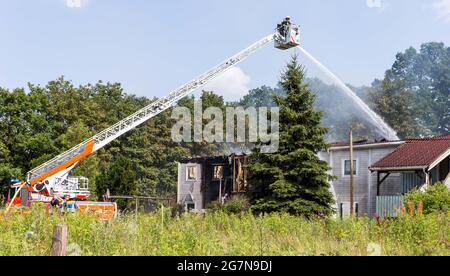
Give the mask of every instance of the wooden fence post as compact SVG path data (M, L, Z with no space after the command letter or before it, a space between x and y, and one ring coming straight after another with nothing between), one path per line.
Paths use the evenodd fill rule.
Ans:
M54 228L53 239L52 244L51 255L54 256L66 256L67 254L68 229L67 225L55 225Z
M138 215L139 205L139 199L137 196L135 199L135 211L136 217Z

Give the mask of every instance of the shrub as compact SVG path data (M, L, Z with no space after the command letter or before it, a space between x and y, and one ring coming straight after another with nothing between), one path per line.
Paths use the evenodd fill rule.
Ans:
M226 202L223 207L226 213L238 214L240 213L247 212L250 208L250 204L247 198L243 196L237 196Z
M450 190L447 186L442 183L439 183L432 186L425 192L423 192L417 189L413 191L406 195L405 200L406 204L412 203L416 206L419 206L422 202L423 206L423 210L424 214L427 214L439 212L446 212L450 211Z
M229 214L239 214L244 213L249 211L251 206L248 199L244 196L236 196L226 201L223 205L218 202L219 201L212 202L209 208L210 211L215 212L221 211L226 213Z

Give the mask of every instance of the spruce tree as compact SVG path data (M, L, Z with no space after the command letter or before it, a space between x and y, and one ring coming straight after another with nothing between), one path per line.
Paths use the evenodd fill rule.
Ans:
M284 89L287 97L275 96L274 99L280 109L280 140L279 149L276 153L264 154L257 149L253 150L250 158L253 164L249 165L250 175L249 179L251 200L254 212L287 212L291 214L308 217L325 216L330 215L333 211L331 205L334 200L329 188L328 164L318 158L318 153L327 149L328 145L324 137L329 130L321 126L322 113L314 109L315 97L306 83L304 68L299 63L295 55L281 76L280 87Z

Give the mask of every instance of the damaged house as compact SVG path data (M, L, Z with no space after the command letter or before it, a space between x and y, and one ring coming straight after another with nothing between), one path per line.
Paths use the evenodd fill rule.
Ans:
M247 192L247 171L244 166L248 163L248 157L244 155L238 155L234 154L229 156L203 157L188 159L179 161L178 166L178 186L177 203L184 206L188 209L199 210L207 209L208 205L215 201L222 201L235 195L241 194Z

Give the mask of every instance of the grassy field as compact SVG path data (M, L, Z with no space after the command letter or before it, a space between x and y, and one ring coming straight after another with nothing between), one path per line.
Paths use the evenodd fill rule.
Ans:
M70 214L61 217L56 214L50 215L43 210L38 208L23 212L17 211L7 217L0 214L0 255L49 255L52 241L52 231L55 224L67 223L69 227L69 254L80 255L165 255L173 256L234 255L242 256L251 255L280 255L284 256L297 255L370 255L372 250L376 251L381 248L381 255L450 255L450 214L438 214L414 216L407 216L382 223L365 218L342 221L326 220L308 221L304 219L283 214L275 214L259 217L247 214L237 216L220 213L201 215L188 214L173 218L168 211L136 216L132 214L122 216L114 221L102 222L90 216Z

